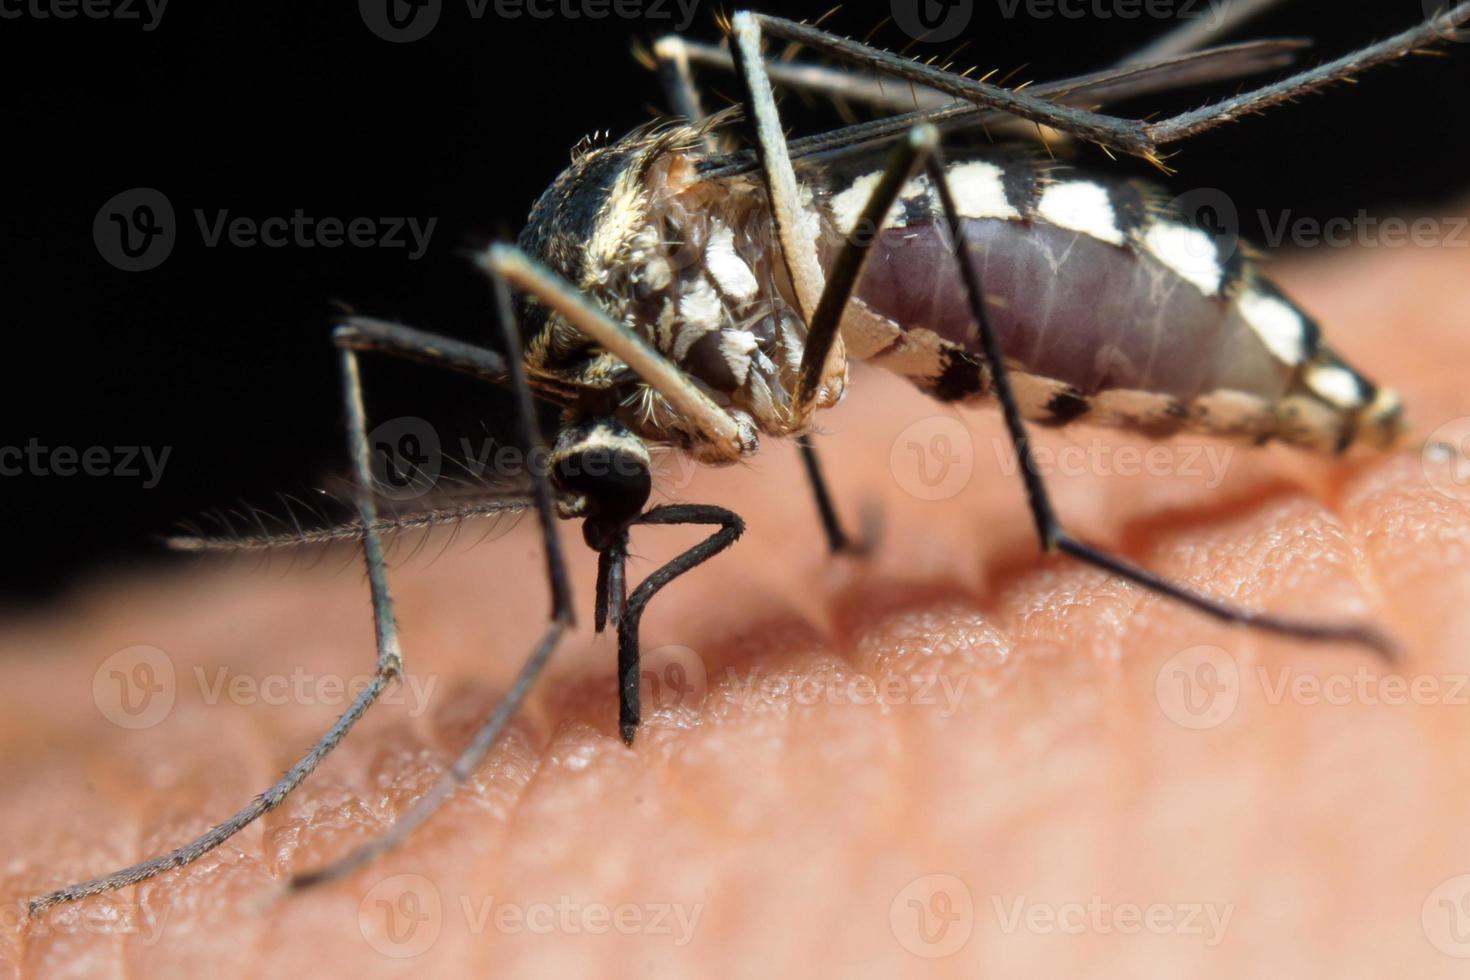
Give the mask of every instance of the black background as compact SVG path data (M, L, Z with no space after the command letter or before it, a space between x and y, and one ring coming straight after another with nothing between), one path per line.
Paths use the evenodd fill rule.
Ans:
M207 507L313 486L343 465L338 386L329 338L331 301L469 339L488 337L488 290L463 253L499 235L515 234L533 198L565 163L570 146L591 130L623 131L645 120L661 94L629 49L675 28L678 8L646 0L643 18L499 17L493 5L476 21L463 0L446 0L438 26L424 40L390 44L369 32L354 3L173 2L152 32L135 19L0 18L0 119L9 170L0 227L4 379L0 445L172 447L161 484L145 490L139 477L0 476L4 521L0 595L32 602L113 561L160 560L152 536ZM1255 209L1315 218L1431 210L1453 201L1467 186L1461 131L1470 79L1470 45L1449 44L1449 59L1420 58L1188 144L1174 188L1223 187L1240 206L1246 236L1261 239ZM964 61L1040 80L1100 68L1171 26L1162 20L1026 15L1005 18L998 0L977 0ZM194 209L262 219L273 216L438 218L427 255L409 262L405 249L204 246ZM1358 4L1290 0L1235 36L1310 35L1319 41L1314 57L1334 55L1408 26L1423 15L1419 0ZM139 186L161 189L177 212L178 240L168 260L152 271L125 273L104 262L93 240L93 217L112 195ZM373 417L414 414L473 428L497 417L498 394L418 367L374 363L366 369ZM884 1L848 4L831 22L841 31L863 36L890 13ZM1202 92L1123 107L1134 113L1198 105ZM713 40L717 7L700 2L690 34ZM793 18L817 16L829 3L765 6ZM890 23L875 38L894 47L908 39ZM580 0L554 0L554 9L596 10ZM38 0L3 0L3 9L24 11ZM715 75L714 89L732 93L731 79Z

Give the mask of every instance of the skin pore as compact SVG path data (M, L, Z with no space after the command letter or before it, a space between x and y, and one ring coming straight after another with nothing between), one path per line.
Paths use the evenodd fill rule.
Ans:
M1343 461L1182 436L1165 444L1083 427L1038 435L1058 511L1071 530L1203 591L1278 613L1372 620L1402 642L1403 659L1391 669L1359 649L1309 646L1222 625L1066 559L1040 557L996 412L954 412L878 372L855 369L846 403L820 417L826 471L850 526L868 501L883 513L882 543L867 559L829 559L793 446L772 444L750 464L721 470L666 469L674 499L729 505L749 522L740 543L661 593L644 619L647 719L631 751L617 740L613 638L591 635L594 557L564 524L580 620L522 715L469 784L403 847L345 881L282 900L278 883L368 840L425 791L498 698L541 630L548 599L532 521L500 525L486 543L403 564L392 572L410 681L396 688L283 806L190 867L23 922L17 904L39 892L164 852L221 819L270 783L335 716L374 661L366 586L356 564L181 563L177 573L111 578L0 631L0 976L93 975L783 975L792 973L1010 975L1455 975L1470 947L1470 779L1463 749L1470 722L1470 487L1455 482L1457 459L1419 451L1429 433L1470 413L1465 247L1325 249L1272 265L1271 272L1366 374L1403 392L1414 429L1399 452ZM141 714L119 714L109 657L142 644L163 654L122 672L152 693ZM635 582L702 532L645 527L634 532Z

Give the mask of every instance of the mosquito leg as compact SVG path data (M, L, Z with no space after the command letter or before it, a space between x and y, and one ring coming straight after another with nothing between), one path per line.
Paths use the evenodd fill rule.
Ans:
M29 908L33 914L53 905L95 895L138 882L188 864L227 841L265 813L277 807L341 741L385 689L388 683L402 674L403 663L378 526L378 516L371 489L373 485L361 384L354 350L344 347L339 354L348 420L348 446L353 468L355 501L358 510L373 607L377 645L377 663L372 680L316 744L275 783L233 816L176 850L104 876L63 888L30 901Z
M988 318L979 273L964 233L964 227L946 178L942 153L937 148L928 161L928 172L936 188L943 209L984 358L991 370L994 388L1011 441L1022 464L1022 474L1035 527L1044 551L1060 551L1220 619L1298 638L1317 641L1344 641L1364 645L1389 658L1394 649L1387 637L1369 626L1293 619L1241 609L1172 582L1098 548L1075 539L1060 526L1030 448L1029 439L1018 408L996 332Z
M792 402L793 412L801 418L809 412L820 386L849 301L860 277L871 246L880 233L886 217L913 171L925 161L938 145L938 133L934 127L926 125L914 128L894 151L830 269L814 312L809 319L806 341Z
M546 630L500 704L440 780L382 835L323 868L293 876L289 888L296 890L343 877L380 854L394 848L440 807L450 794L476 770L533 687L565 630L574 622L569 581L555 526L551 489L546 472L530 466L533 495L540 524L551 597L551 615ZM493 276L498 320L504 341L509 378L515 402L515 417L518 441L532 454L542 448L534 421L534 407L520 352L519 337L508 285L498 276Z
M816 450L808 433L797 436L797 444L828 543L830 552L834 554L853 552L858 553L866 550L863 544L856 543L843 527L822 471Z
M702 121L705 116L691 64L691 45L676 33L659 38L654 44L653 53L660 82L672 112L696 124Z
M1146 62L1131 62L1097 72L1027 87L1028 94L1063 104L1101 105L1122 98L1229 80L1291 65L1298 51L1311 45L1301 40L1280 39L1233 44ZM924 123L983 128L1017 123L1015 116L963 101L931 109L924 109L855 124L828 132L789 140L787 145L793 159L893 137ZM732 153L718 166L705 172L710 179L749 172L758 165L752 150Z
M1397 59L1450 36L1453 30L1470 22L1470 1L1434 16L1417 26L1385 40L1280 81L1146 126L1147 138L1157 145L1179 141L1202 133L1247 114L1256 113L1343 80L1371 67Z
M711 457L733 462L755 448L755 433L742 429L741 424L693 383L675 365L639 335L613 319L569 283L515 247L495 244L481 257L481 264L490 274L536 297L610 352L618 357L697 429L705 441Z
M841 325L843 314L859 279L871 245L906 181L938 143L937 131L931 126L920 126L897 146L830 270L810 323L793 400L793 411L799 419L810 413ZM803 433L797 441L831 551L835 553L865 550L843 530L809 436Z
M776 108L771 82L761 50L761 23L753 13L739 12L732 20L733 37L732 52L744 92L744 103L770 200L770 208L786 269L796 294L798 315L808 324L823 292L824 276L817 259L817 227L804 219L806 212ZM841 344L837 342L823 376L835 381L845 375L845 363L841 358Z
M766 72L773 82L787 87L842 100L864 103L878 109L900 111L917 108L934 108L954 102L953 97L929 88L895 84L881 76L853 72L810 63L803 63L767 58L765 62ZM729 48L687 40L677 35L668 35L657 42L654 50L661 77L665 71L665 60L683 65L686 73L696 64L729 71L735 69L734 60ZM680 105L679 100L671 98L671 104ZM666 52L659 51L666 44Z
M1101 115L1084 109L1063 106L1023 91L1012 90L971 79L802 24L774 16L742 12L732 18L737 54L743 34L754 33L798 43L876 72L921 84L982 107L999 110L1042 124L1119 151L1151 159L1153 146L1141 121Z
M639 628L643 611L653 596L672 581L723 551L736 541L744 531L744 522L736 513L714 505L664 505L646 511L636 523L646 525L719 525L719 530L650 574L635 590L628 600L619 625L619 679L620 701L619 733L625 744L631 745L640 722L639 673Z
M425 332L404 325L358 316L351 316L342 320L334 331L333 337L338 346L359 351L376 351L432 366L455 370L494 384L506 384L511 374L504 358L497 353L451 338Z
M1158 163L1158 147L1193 136L1249 113L1258 112L1455 35L1455 30L1470 21L1470 2L1465 2L1393 37L1284 80L1156 123L1110 116L1060 105L1029 92L1010 90L976 81L805 25L777 17L743 12L732 19L738 41L744 23L768 36L799 43L857 65L934 88L975 104L1046 125L1099 145Z
M1153 69L1164 68L1158 62L1183 62L1188 55L1196 55L1202 69L1214 60L1234 62L1225 77L1281 66L1289 61L1284 52L1304 45L1298 41L1249 42L1216 49L1198 58L1205 43L1280 0L1239 0L1228 5L1218 22L1203 17L1188 22L1118 64ZM929 87L912 84L896 84L886 75L843 70L819 64L766 58L765 70L773 82L786 88L894 112L930 111L955 104L955 96ZM692 70L695 65L730 71L736 67L729 48L690 40L670 34L657 42L654 48L656 66L674 111L691 119L703 118L685 110L700 107L698 98L685 97L693 90ZM1055 90L1069 81L1029 86L1028 93L1057 101ZM966 101L962 110L973 115L980 110ZM683 91L675 92L675 86L687 86ZM925 119L910 120L910 127ZM1076 80L1087 84L1088 75Z
M746 93L747 110L754 127L756 147L771 191L772 212L788 269L804 308L812 311L791 408L798 426L804 425L824 392L831 401L831 389L845 380L846 362L840 339L841 322L871 245L909 176L937 143L937 131L931 126L919 126L900 142L826 276L816 261L816 242L798 239L802 205L794 171L791 165L755 23L747 18L736 27L735 59ZM832 552L854 550L851 539L842 528L810 440L803 432L798 444Z

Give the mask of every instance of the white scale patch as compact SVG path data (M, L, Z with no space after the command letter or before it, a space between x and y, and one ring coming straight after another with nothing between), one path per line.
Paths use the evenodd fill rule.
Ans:
M679 298L679 317L682 322L672 355L676 361L682 360L695 341L705 334L720 327L724 319L724 310L717 293L708 281L702 278Z
M1038 207L1038 215L1052 224L1119 246L1124 245L1124 234L1117 226L1116 216L1107 189L1089 181L1070 181L1050 185L1043 192Z
M1306 326L1299 312L1278 297L1248 290L1237 299L1241 315L1271 353L1286 365L1300 364L1305 357L1305 342Z
M1156 221L1148 228L1143 240L1143 247L1153 256L1181 277L1195 285L1206 295L1218 295L1224 276L1213 237L1198 229L1172 221Z
M1307 369L1305 380L1308 386L1317 394L1330 403L1340 408L1349 409L1360 407L1362 403L1361 391L1357 379L1351 371L1339 365L1313 365Z
M721 290L730 297L742 302L751 299L758 291L758 282L746 263L741 259L735 249L733 231L722 223L717 223L715 229L711 234L705 250L705 259L708 270Z
M975 219L988 218L1019 219L1023 216L1008 200L1004 192L1002 167L983 161L972 161L951 166L946 172L957 210L964 217ZM849 187L832 198L832 210L837 227L845 234L851 233L882 176L882 171L875 171L856 178ZM927 175L921 174L909 180L885 218L883 228L904 227L904 211L902 202L930 198L932 190Z
M833 196L831 204L835 223L843 234L851 234L883 176L883 171L873 171L855 179L847 189ZM904 226L902 199L922 196L928 192L927 177L921 175L906 182L899 195L885 217L882 227L886 229Z
M722 333L720 340L720 348L721 354L735 377L738 385L743 385L748 374L752 353L757 349L757 343L753 334L747 331L730 330Z
M1089 416L1091 421L1124 424L1132 423L1145 424L1157 422L1167 419L1176 403L1170 396L1148 391L1128 389L1110 389L1094 395L1092 411Z
M1004 189L1002 168L995 164L983 161L972 161L949 167L946 173L956 207L962 216L972 218L1020 219L1022 215L1007 199Z

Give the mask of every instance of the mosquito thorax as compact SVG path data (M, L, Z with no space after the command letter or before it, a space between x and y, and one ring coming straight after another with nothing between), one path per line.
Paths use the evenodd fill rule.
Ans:
M716 181L701 180L696 167L703 130L677 126L638 131L613 144L575 150L572 163L534 205L519 246L574 284L667 357L747 431L750 452L757 447L756 433L786 435L794 431L789 403L804 348L806 329L787 295L786 275L771 241L766 195L759 181L746 178ZM534 301L525 301L520 314L528 372L603 395L595 401L618 405L617 418L630 430L650 443L671 444L703 459L701 439L661 395L632 376L624 364L557 315Z

